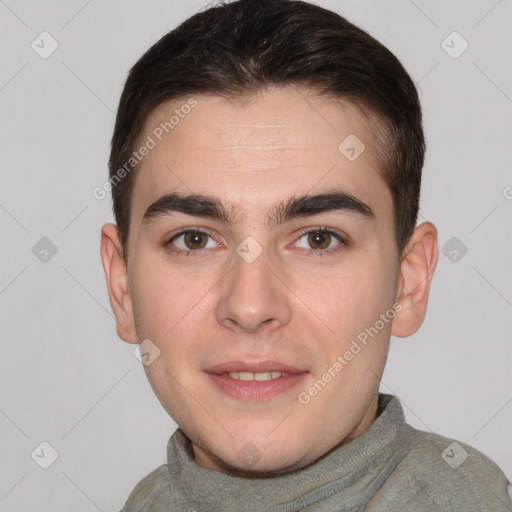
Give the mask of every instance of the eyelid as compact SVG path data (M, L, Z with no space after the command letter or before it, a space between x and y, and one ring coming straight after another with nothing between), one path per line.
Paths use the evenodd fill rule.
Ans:
M301 229L294 243L295 244L305 235L312 233L319 232L326 234L328 234L338 240L339 244L333 248L329 249L310 249L298 248L306 252L309 257L326 257L337 254L350 246L349 239L346 235L340 233L335 229L324 226L311 226L306 228Z
M340 241L348 245L348 236L345 235L332 228L325 226L311 226L313 227L302 228L299 232L298 239L307 234L314 232L318 232L327 233L333 235Z
M219 244L216 239L216 238L208 228L201 227L197 226L191 226L189 227L181 228L176 232L171 235L167 235L163 240L162 245L166 248L176 239L180 236L186 234L190 232L194 232L206 235L210 237L217 244ZM203 251L207 251L210 249L200 249L194 250L190 249L186 250L180 249L174 249L169 252L179 253L183 253L183 252L200 254Z
M163 244L166 244L170 242L174 239L183 234L190 232L196 232L206 234L212 238L215 238L210 230L207 228L196 226L189 226L191 227L186 227L178 229L178 231L174 232L170 235L165 235Z

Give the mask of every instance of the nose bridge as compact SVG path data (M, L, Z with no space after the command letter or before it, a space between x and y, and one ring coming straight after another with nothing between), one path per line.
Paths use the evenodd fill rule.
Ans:
M253 332L257 330L262 323L283 324L288 323L290 316L290 309L289 298L286 292L286 287L281 284L274 274L276 270L270 268L271 262L267 251L251 237L247 237L237 248L233 260L233 267L224 281L216 312L219 322L227 327L236 324L242 329Z

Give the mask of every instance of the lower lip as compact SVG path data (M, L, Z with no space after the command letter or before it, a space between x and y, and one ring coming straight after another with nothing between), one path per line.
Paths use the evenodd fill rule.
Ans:
M263 400L271 398L283 393L296 386L304 379L308 372L294 374L264 381L257 381L255 380L247 381L235 379L225 374L215 374L207 373L208 376L221 391L233 397L250 400Z

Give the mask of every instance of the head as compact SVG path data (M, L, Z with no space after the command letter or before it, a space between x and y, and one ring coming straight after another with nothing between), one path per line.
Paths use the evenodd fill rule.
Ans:
M425 146L416 87L396 57L375 39L334 12L301 1L281 0L240 1L211 8L191 17L148 50L130 71L119 104L109 163L116 225L106 224L102 231L102 257L119 336L129 343L142 342L150 355L145 370L158 399L192 442L196 459L201 466L232 474L254 475L280 473L308 465L330 450L357 437L369 427L376 417L378 389L392 335L404 337L416 332L424 319L431 279L437 260L437 231L429 221L416 226Z

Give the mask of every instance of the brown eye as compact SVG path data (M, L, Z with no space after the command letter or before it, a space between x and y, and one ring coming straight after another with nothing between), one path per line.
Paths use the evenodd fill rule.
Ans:
M309 232L308 238L308 242L312 248L317 249L322 249L320 250L326 249L329 245L331 241L331 235L327 232L319 231Z
M164 243L164 247L170 252L180 256L199 255L203 253L203 249L207 250L217 248L218 245L209 233L195 229L186 229L173 236L171 239Z
M304 230L299 237L295 245L295 246L308 251L311 256L317 256L332 255L346 248L348 244L344 238L336 232L326 228L314 228Z
M201 249L205 247L207 240L208 236L204 233L192 231L183 234L184 238L185 245L190 249Z

